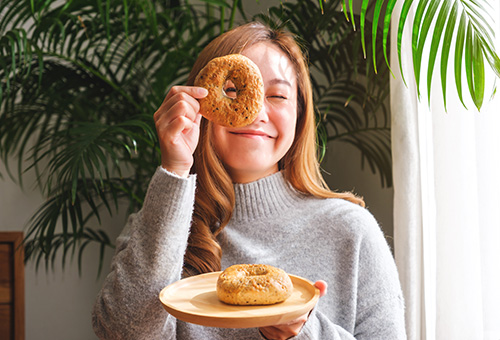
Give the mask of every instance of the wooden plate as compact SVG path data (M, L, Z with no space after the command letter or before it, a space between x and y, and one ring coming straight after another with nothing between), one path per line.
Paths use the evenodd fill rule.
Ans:
M298 276L290 275L294 288L291 296L285 301L279 304L263 306L235 306L226 304L218 300L216 293L216 281L221 272L212 272L183 279L164 288L160 293L159 298L167 312L180 320L205 326L224 328L249 328L276 325L291 321L311 310L315 305L319 297L319 290L309 281Z

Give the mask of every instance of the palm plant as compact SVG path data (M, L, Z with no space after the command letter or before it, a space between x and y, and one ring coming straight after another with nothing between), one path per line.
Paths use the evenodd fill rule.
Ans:
M305 1L283 2L280 7L270 8L266 15L257 15L256 18L274 26L284 25L298 36L307 54L311 70L318 123L319 151L324 156L327 144L335 143L339 144L346 143L352 145L362 153L362 166L367 164L373 173L379 172L381 186L392 186L392 169L390 139L390 116L386 104L389 93L389 68L383 63L376 74L373 70L373 61L383 62L383 51L381 45L367 52L368 58L363 55L361 40L361 32L352 30L351 26L339 9L341 1L330 1L320 7L320 3ZM361 18L354 14L351 19L359 24ZM377 36L380 40L383 36L378 32ZM371 43L371 37L366 37L367 41Z
M453 61L456 90L461 101L464 106L462 83L464 64L468 90L476 108L480 110L483 104L485 92L485 70L490 69L495 73L495 79L500 77L500 60L495 50L494 44L495 32L490 23L496 22L489 12L492 8L490 0L404 0L401 9L397 31L397 52L401 69L401 51L403 32L410 17L409 13L411 9L415 7L415 13L411 22L413 68L419 97L422 83L421 74L426 69L421 60L426 46L430 44L429 57L425 82L427 90L427 98L430 102L431 86L436 60L440 58L441 87L446 108L447 78L448 64ZM359 26L362 33L363 50L367 51L364 39L365 33L365 20L370 7L373 7L373 23L371 33L373 38L371 46L374 51L377 47L377 39L379 27L379 20L383 20L383 35L382 42L385 60L388 66L387 49L388 35L393 14L397 0L388 0L386 5L383 0L362 0L360 12L361 22ZM352 0L342 0L342 5L347 21L354 12ZM455 42L453 56L450 52L453 42ZM351 19L354 29L356 29L355 21ZM376 71L376 61L373 67ZM322 4L327 1L319 0ZM493 93L497 92L495 86Z
M147 184L159 162L159 151L152 116L170 86L184 82L196 56L211 38L232 26L237 12L248 21L242 2L235 0L228 4L223 0L206 0L193 5L187 0L167 0L160 2L145 0L74 0L63 2L53 0L3 0L0 4L0 154L11 177L18 179L21 185L24 173L30 170L36 174L37 185L47 200L31 218L26 235L26 259L49 265L61 251L64 265L68 255L77 254L79 266L87 244L99 243L101 258L112 243L100 222L103 213L114 214L125 201L130 212L141 206ZM372 35L364 36L364 30L354 31L350 25L365 27L366 11L360 15L349 14L349 23L340 9L345 0L318 1L298 0L269 8L268 15L259 15L254 18L278 26L285 25L299 36L308 53L313 79L321 155L325 152L326 142L349 143L360 149L363 161L380 174L382 185L391 186L390 119L385 103L389 90L388 85L389 69L383 61L386 45L375 44L380 40L385 41L386 33L374 30ZM17 159L17 164L13 166L8 163L10 159ZM364 49L365 44L374 44L372 49Z
M111 242L106 231L98 228L103 211L114 213L122 200L128 202L130 211L141 205L146 183L160 160L152 116L170 85L184 81L196 56L205 43L220 30L220 20L209 14L204 5L197 7L174 0L157 3L143 0L131 1L99 1L76 0L68 1L28 1L3 1L0 5L0 77L2 81L0 88L0 153L9 170L8 160L13 156L19 160L17 178L22 182L23 173L30 169L36 173L37 185L47 200L31 218L26 236L26 258L38 261L45 259L47 264L61 249L64 263L67 254L79 254L79 265L83 251L92 241L101 244L101 259ZM206 1L209 8L217 1Z

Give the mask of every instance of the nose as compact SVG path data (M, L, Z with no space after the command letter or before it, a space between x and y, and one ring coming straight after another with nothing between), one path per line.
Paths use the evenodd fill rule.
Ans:
M263 103L262 107L256 119L255 118L255 122L261 122L266 123L269 121L269 117L268 110L266 103Z

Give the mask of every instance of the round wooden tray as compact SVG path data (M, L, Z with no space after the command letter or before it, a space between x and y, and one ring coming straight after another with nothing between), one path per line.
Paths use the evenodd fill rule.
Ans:
M159 298L167 312L180 320L205 326L224 328L248 328L270 326L289 322L311 310L315 305L319 297L319 290L309 281L298 276L290 275L294 288L291 296L285 301L279 304L263 306L235 306L226 304L218 300L216 293L216 281L221 272L212 272L183 279L164 288L160 293Z

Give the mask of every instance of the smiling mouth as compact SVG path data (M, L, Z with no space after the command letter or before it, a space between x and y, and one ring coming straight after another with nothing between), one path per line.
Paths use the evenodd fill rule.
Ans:
M266 134L262 132L256 131L232 131L229 133L236 135L248 137L259 137L272 139L273 137Z

